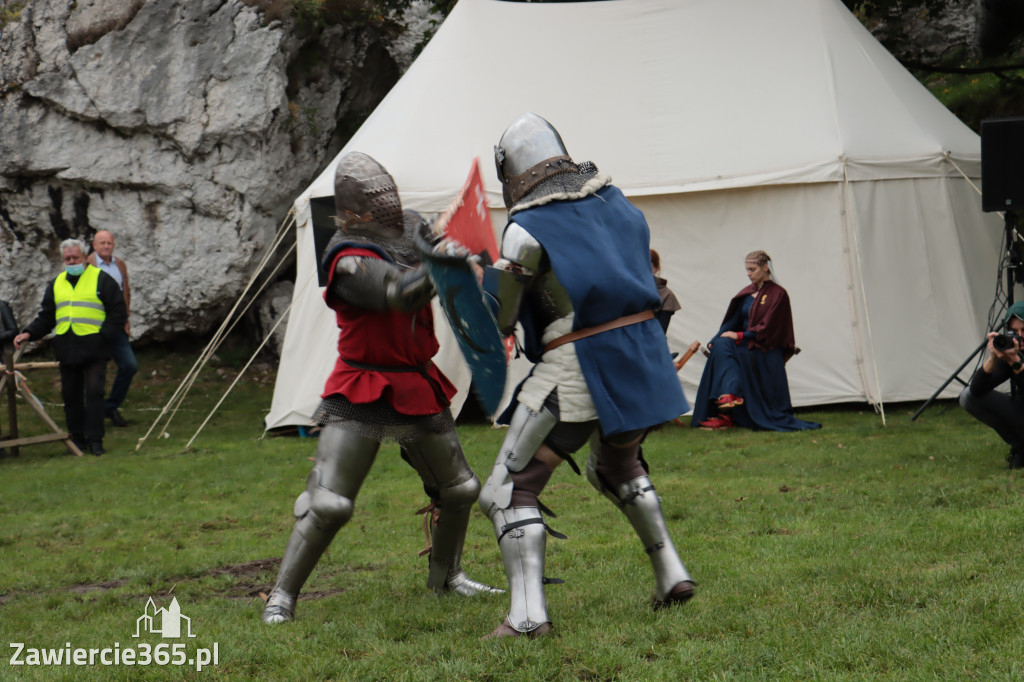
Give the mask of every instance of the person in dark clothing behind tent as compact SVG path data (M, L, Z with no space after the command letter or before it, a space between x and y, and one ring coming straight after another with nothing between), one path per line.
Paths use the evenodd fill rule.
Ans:
M989 332L987 345L988 355L959 397L960 405L973 416L994 430L1011 447L1007 459L1010 469L1024 468L1024 380L1021 338L1024 334L1024 300L1013 304L1008 310L1004 319L1005 332ZM994 390L1009 380L1012 393Z
M673 314L680 310L681 306L675 294L667 285L667 280L660 276L661 266L661 261L659 253L653 247L650 252L651 265L661 303L659 307L655 312L656 317L666 335Z
M6 301L0 299L0 348L13 341L14 337L18 334L18 330L10 304Z
M820 428L820 424L798 419L793 414L785 365L796 351L788 292L774 280L770 257L763 251L754 251L745 257L745 267L751 284L741 290L731 301L715 339L707 344L710 352L697 393L691 425L713 431L737 425L758 430L791 431Z
M53 349L59 364L65 415L69 434L78 446L94 455L103 455L105 368L110 355L110 344L123 329L127 317L123 296L115 280L99 269L86 263L86 245L79 239L66 239L60 246L65 269L46 289L39 314L14 341L15 349L28 340L38 340L54 329Z
M5 347L12 343L14 338L18 333L18 329L15 320L12 309L7 301L0 300L0 351L5 357L8 349ZM4 448L0 448L0 458L7 456L7 452Z

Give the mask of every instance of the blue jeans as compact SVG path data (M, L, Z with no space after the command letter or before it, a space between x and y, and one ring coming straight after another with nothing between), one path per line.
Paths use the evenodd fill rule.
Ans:
M115 341L111 343L110 350L111 358L115 364L117 369L110 393L105 402L105 409L109 411L118 408L123 402L127 394L133 378L139 369L136 358L130 344L128 335L122 330Z

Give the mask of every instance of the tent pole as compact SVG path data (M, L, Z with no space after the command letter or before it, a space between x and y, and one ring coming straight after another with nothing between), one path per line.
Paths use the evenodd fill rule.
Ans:
M184 451L188 449L196 438L213 416L255 359L280 325L287 317L293 304L289 304L285 311L283 312L274 325L266 335L261 343L253 353L247 363L242 369L203 422L189 441L185 444Z
M160 431L164 432L176 413L177 409L183 401L202 368L220 345L222 337L226 335L225 328L229 331L234 325L228 327L239 304L269 260L270 255L274 253L282 241L290 226L294 224L294 208L292 208L285 217L270 248L260 262L232 309L211 340L154 421L144 436L139 439L134 450L139 451L143 444L147 440L158 424L171 409L171 404L175 405L173 410ZM289 252L294 249L294 244Z
M285 260L295 248L294 243L281 258L276 266L257 291L249 298L248 302L241 311L236 314L232 309L233 318L229 315L224 324L230 321L231 325L208 345L206 354L202 364L193 374L184 393L178 401L164 426L164 430L170 424L184 400L185 396L197 378L201 370L228 336L259 296L271 282L284 264Z
M843 196L845 223L850 241L856 281L859 289L863 310L867 338L866 339L867 348L864 350L869 351L877 395L877 403L876 407L882 419L884 427L886 423L886 417L875 355L867 300L858 240L855 227L856 223L852 216L854 202L852 200L852 189L848 176L846 158L843 156ZM867 396L870 403L871 398Z

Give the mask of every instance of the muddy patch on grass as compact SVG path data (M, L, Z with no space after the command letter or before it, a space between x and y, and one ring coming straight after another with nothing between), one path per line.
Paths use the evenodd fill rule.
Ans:
M208 577L215 577L230 576L235 582L225 591L219 591L219 596L235 599L266 598L262 595L269 590L268 579L272 582L282 559L277 558L269 558L256 560L234 565L215 568L191 579L193 581Z
M265 558L226 566L216 567L195 575L168 579L137 594L133 592L124 595L125 600L164 595L169 596L174 594L180 586L201 581L210 578L222 578L230 584L222 588L209 588L210 595L233 599L265 599L272 587L281 562L281 558ZM11 591L0 595L0 606L21 598L28 598L60 593L83 595L105 592L128 586L130 582L127 578L106 581L58 587L48 590ZM343 589L301 592L299 600L314 600L341 593ZM333 567L336 571L354 573L379 570L379 566L369 565Z
M265 601L271 589L281 562L279 558L257 560L210 570L205 575L194 578L228 576L234 578L236 582L225 591L214 592L219 596L231 599L258 599ZM299 601L304 601L318 599L328 596L341 593L341 589L324 591L303 592L298 596Z
M77 594L86 594L99 591L107 591L121 587L129 582L123 578L119 580L106 581L99 583L77 585L67 588L67 591Z
M103 592L119 588L127 584L128 580L123 579L95 583L75 585L57 588L53 590L40 590L18 591L14 590L0 595L0 606L20 598L27 597L35 597L62 592L71 593L77 595L84 595L96 592Z
M218 596L234 599L242 599L259 598L265 601L273 585L282 559L274 558L251 561L241 564L213 569L193 580L209 576L232 576L236 582L225 591L215 592ZM314 591L304 591L299 594L299 601L315 600L345 592L343 588ZM345 567L333 567L335 571L343 573L355 573L379 570L379 566L368 564Z

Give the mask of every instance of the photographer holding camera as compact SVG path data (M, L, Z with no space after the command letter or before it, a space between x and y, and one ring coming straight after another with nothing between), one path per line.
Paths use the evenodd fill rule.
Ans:
M988 356L959 397L960 405L975 418L993 429L1011 448L1007 460L1011 469L1024 468L1024 363L1024 301L1011 305L1004 319L1004 333L992 332L988 333ZM1009 379L1011 383L1011 393L993 390Z

